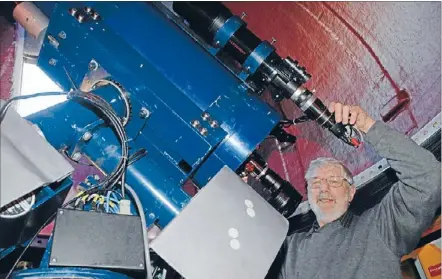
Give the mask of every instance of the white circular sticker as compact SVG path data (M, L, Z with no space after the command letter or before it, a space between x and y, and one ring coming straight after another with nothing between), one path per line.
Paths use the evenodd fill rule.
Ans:
M248 215L252 218L255 217L256 213L255 212L252 208L247 208L247 210L246 210Z
M230 241L230 245L232 249L236 250L240 249L240 243L237 239L233 239Z
M230 237L235 238L237 238L239 235L239 233L237 229L235 228L230 228L228 231Z
M245 200L245 205L249 208L253 208L253 204L252 201L248 200Z

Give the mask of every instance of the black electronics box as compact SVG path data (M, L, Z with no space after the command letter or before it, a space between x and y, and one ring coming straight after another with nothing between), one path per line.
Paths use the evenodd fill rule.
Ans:
M50 254L49 265L53 267L80 267L101 268L124 273L131 272L139 272L144 271L145 265L142 225L139 216L123 215L64 209L58 209L54 230L52 245Z

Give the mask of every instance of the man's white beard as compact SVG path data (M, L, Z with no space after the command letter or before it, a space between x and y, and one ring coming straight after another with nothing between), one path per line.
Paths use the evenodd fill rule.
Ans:
M313 203L315 202L309 200L309 203L312 210L316 216L317 221L320 222L320 221L325 224L333 221L339 218L344 214L347 209L347 207L345 210L341 210L338 208L332 211L327 212L323 212L317 203ZM330 197L330 193L320 193L318 198L326 198ZM349 199L348 195L346 199Z
M328 223L333 221L337 219L342 216L345 212L344 210L344 212L337 210L335 210L331 212L324 213L317 204L312 204L311 202L310 206L315 215L318 222L320 221L324 223Z

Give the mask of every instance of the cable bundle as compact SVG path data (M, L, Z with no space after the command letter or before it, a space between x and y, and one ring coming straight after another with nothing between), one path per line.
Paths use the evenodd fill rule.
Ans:
M122 195L124 199L125 173L128 161L128 156L129 150L127 142L127 136L123 126L122 120L119 118L111 106L102 98L95 94L78 91L72 91L68 93L62 92L50 92L40 93L23 96L17 96L7 100L0 110L0 124L2 123L10 106L14 101L44 96L67 95L67 98L82 104L85 103L97 109L111 125L110 126L116 134L121 144L121 155L120 160L117 166L111 174L105 177L106 178L89 189L83 192L83 194L75 197L61 206L62 209L73 204L81 197L85 195L92 195L98 192L111 190L119 181L121 183ZM18 257L16 261L8 273L6 278L10 277L15 267L21 258L35 239L40 231L49 224L56 215L55 211L44 223L30 240Z

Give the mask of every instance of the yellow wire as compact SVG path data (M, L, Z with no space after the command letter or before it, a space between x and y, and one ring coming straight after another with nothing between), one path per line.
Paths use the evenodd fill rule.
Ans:
M90 195L85 195L82 199L83 202L86 202L86 200L89 196Z

